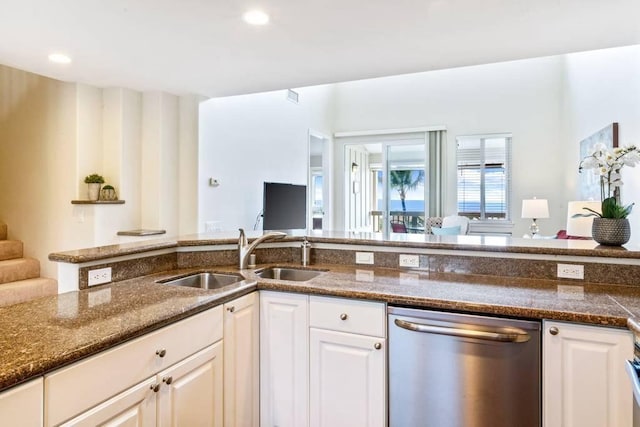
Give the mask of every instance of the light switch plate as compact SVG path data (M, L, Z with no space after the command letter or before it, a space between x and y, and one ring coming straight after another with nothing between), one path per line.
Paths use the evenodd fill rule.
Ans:
M371 265L374 264L374 253L372 252L356 252L356 264L367 264Z

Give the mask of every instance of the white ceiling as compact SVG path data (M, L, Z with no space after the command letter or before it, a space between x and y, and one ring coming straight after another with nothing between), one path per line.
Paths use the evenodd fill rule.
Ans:
M67 81L77 81L103 87L115 86L143 90L161 90L179 94L193 93L208 96L220 96L327 83L603 48L640 43L640 0L255 0L0 0L0 63ZM271 23L264 27L249 27L240 16L251 7L259 7L271 15ZM46 56L53 51L67 52L73 59L72 64L64 66L49 63Z

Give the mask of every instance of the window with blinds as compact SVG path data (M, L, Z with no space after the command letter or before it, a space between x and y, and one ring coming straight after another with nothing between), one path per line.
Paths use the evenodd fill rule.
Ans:
M467 136L457 137L457 203L458 215L480 220L508 220L510 216L510 180L511 158L510 154L511 134L498 134L500 135Z

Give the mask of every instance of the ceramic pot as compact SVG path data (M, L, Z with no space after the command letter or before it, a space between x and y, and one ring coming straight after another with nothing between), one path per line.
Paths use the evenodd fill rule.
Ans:
M594 218L592 226L592 236L595 241L601 245L616 246L620 246L628 242L631 234L630 229L630 225L628 219L601 218Z
M102 200L109 201L113 201L117 200L117 195L115 189L111 188L103 188L100 193L101 194L100 199Z
M92 201L97 201L99 198L100 191L101 185L100 183L89 183L87 184L88 188L88 199Z

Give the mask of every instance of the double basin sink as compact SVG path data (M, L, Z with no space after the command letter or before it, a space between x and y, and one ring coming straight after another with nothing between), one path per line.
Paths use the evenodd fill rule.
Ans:
M235 284L244 280L241 275L229 273L229 274L209 272L202 272L172 279L165 280L157 282L167 285L182 286L212 290ZM301 282L310 280L322 273L320 271L283 267L268 267L256 271L256 275L261 278Z

